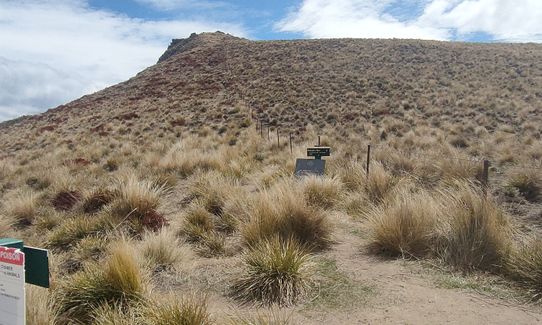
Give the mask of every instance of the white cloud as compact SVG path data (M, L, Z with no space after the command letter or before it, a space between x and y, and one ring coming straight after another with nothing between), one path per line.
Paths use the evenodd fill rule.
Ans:
M463 1L453 0L434 0L425 8L424 13L418 20L427 24L456 30L458 34L463 35L479 32L490 34L497 40L512 41L542 41L542 1L538 0L468 0Z
M382 38L452 39L455 34L461 39L472 33L483 32L498 40L519 41L542 41L542 1L538 0L415 0L408 2L412 7L423 6L422 14L406 19L389 14L395 6L405 6L405 2L397 0L337 0L332 2L324 0L303 0L302 4L276 25L277 30L288 32L297 32L312 38L349 37Z
M213 31L220 30L241 36L245 35L243 28L239 25L218 22L196 21L150 21L130 18L125 16L104 11L90 9L83 0L65 0L57 1L47 0L13 1L0 1L0 74L0 121L16 116L41 111L129 78L144 68L155 63L168 44L171 38L187 37L191 32Z
M313 38L352 37L377 38L394 38L444 39L448 37L447 31L423 25L410 21L401 21L385 12L386 8L396 2L391 0L380 1L376 0L338 0L334 1L318 0L304 0L301 6L276 25L280 31L295 32L300 32L306 36Z

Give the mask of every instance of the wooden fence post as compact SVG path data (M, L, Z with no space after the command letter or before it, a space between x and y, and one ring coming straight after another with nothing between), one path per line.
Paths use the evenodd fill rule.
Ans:
M270 126L268 122L267 127L267 129L268 133L267 131L268 136L268 140L270 140Z
M278 126L276 130L277 136L277 144L280 149L280 138L279 133L279 129Z
M260 120L260 130L261 138L263 138L263 122L264 121Z
M367 147L367 153L366 170L366 175L367 179L369 177L370 159L371 146L370 143Z
M318 137L318 145L316 146L320 147L321 145L321 138L319 134Z
M291 155L293 152L292 139L292 135L290 131L289 136L289 141Z

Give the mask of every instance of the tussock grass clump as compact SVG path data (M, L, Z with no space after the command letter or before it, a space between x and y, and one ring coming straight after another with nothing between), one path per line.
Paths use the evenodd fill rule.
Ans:
M325 209L331 209L339 202L342 196L342 185L337 178L320 177L312 176L304 179L302 184L304 197L309 205Z
M244 242L249 246L253 246L258 242L262 240L271 239L277 236L284 240L293 238L303 245L311 249L315 250L327 248L331 241L332 227L325 215L321 210L308 205L303 198L286 186L277 188L274 192L262 192L251 204L248 211L249 219L242 227L241 231Z
M530 241L524 244L517 249L512 251L507 261L506 266L507 272L510 277L532 294L533 300L542 300L542 239L538 238Z
M163 229L156 233L147 233L145 234L141 243L141 253L147 264L150 267L155 271L162 270L174 269L180 266L180 264L186 260L189 254L188 249L175 237L174 233L165 229Z
M226 253L226 239L224 235L219 233L215 231L204 233L199 243L198 252L201 256L208 257L213 257L223 255Z
M68 211L72 209L81 199L81 194L77 191L59 191L54 197L51 202L52 206L58 211Z
M156 210L160 203L161 196L165 194L164 186L158 186L152 182L148 181L140 181L133 175L129 175L124 181L119 184L117 201L113 204L112 213L122 220L128 220L132 222L132 227L135 232L140 233L147 229L155 231L167 224L167 220L160 214Z
M436 160L436 166L441 176L445 181L464 180L474 180L481 175L482 164L481 162L471 161L468 157L450 153L445 155L440 159Z
M131 175L126 178L123 182L119 184L119 196L116 208L119 214L125 216L131 213L143 215L155 210L158 206L160 202L160 198L164 191L163 187L157 186L153 183L149 181L139 181L135 176Z
M68 249L76 245L79 241L88 236L104 234L113 228L113 224L111 222L105 215L99 218L91 218L85 217L69 219L64 222L53 231L49 236L47 242L47 247L62 249Z
M368 197L372 202L379 203L383 201L386 197L395 187L398 182L398 178L394 176L386 170L382 164L377 162L372 164L370 169L369 176L366 181L365 186L365 191Z
M25 192L27 193L22 193L17 196L10 199L5 203L5 211L7 215L12 216L15 222L15 225L22 227L31 225L33 223L37 213L37 198L34 194L30 192Z
M82 239L76 246L74 250L74 255L77 260L81 262L93 260L96 261L105 256L106 253L109 247L109 242L107 237L101 236L90 236Z
M371 242L370 247L374 252L394 256L408 257L413 256L420 257L426 255L430 250L434 243L434 233L436 223L441 215L441 208L428 192L411 193L407 190L403 190L393 200L386 204L373 207L367 215L371 238Z
M53 307L53 303L50 297L49 290L35 286L26 286L26 320L27 324L38 325L52 325L56 324L57 317L56 309Z
M205 234L213 230L214 229L213 218L212 214L209 212L202 206L198 204L193 204L190 208L185 217L184 222L182 226L181 233L187 236L188 241L193 242L198 242L203 238Z
M205 209L214 215L221 216L227 201L232 197L243 195L238 185L235 181L216 172L208 172L195 176L190 186L190 191L198 200L201 205L205 207Z
M295 304L306 291L310 284L311 272L311 256L295 239L289 239L284 241L276 237L272 239L262 241L248 251L243 259L246 269L246 273L237 279L233 287L233 295L245 303L254 303L264 305L278 304L280 306L287 306Z
M97 325L138 325L142 324L141 319L132 309L125 310L119 306L114 305L110 305L104 304L95 309L92 314L93 321L92 324Z
M85 213L92 214L99 212L105 206L114 200L116 192L106 189L97 189L91 193L84 199L83 206L83 210Z
M542 176L540 176L540 172L536 170L513 170L508 177L508 185L517 189L522 196L527 200L532 202L536 202L541 198L542 192Z
M111 255L106 261L104 265L90 265L82 271L65 280L60 285L55 291L57 305L61 318L88 324L95 309L105 304L114 305L119 307L126 306L131 302L142 301L145 290L145 279L134 257L134 252L125 243L113 248Z
M444 204L445 220L441 225L438 236L440 241L436 252L442 259L453 267L467 272L475 270L494 271L501 267L509 251L511 230L507 219L503 213L491 199L487 199L469 183L460 183L455 188L442 192L442 200Z
M274 310L266 314L258 313L255 315L245 315L232 317L226 324L231 325L286 325L291 324L290 315L284 314Z
M214 323L208 310L206 299L194 296L189 296L181 298L170 295L154 303L148 305L145 309L144 313L145 324L154 325L208 325Z
M36 230L42 231L45 230L52 230L61 224L65 217L60 213L56 211L52 210L46 210L41 212L35 219L34 223Z
M6 215L0 214L0 215L0 237L8 237L8 234L11 230L12 222L13 221L5 216Z
M363 188L367 178L366 175L366 166L360 162L354 161L348 161L345 165L337 167L342 182L347 190L352 191L356 191Z
M366 192L355 192L346 195L344 199L341 203L341 208L348 214L356 218L359 217L365 217L367 212L372 206L369 201L365 193Z

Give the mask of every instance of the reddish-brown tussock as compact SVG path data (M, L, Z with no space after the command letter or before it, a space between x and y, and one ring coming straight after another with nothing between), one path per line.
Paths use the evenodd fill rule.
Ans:
M165 219L163 215L154 210L152 210L142 215L140 221L142 225L143 226L147 229L154 231L158 231L159 230L163 227L168 225L168 221Z
M129 113L123 114L116 117L116 119L122 120L127 121L125 120L130 120L139 118L139 115L137 113L131 112Z
M76 203L80 201L81 197L80 193L76 191L61 191L53 198L52 203L53 206L56 210L61 211L66 211L71 210Z
M56 125L46 125L48 126L41 127L39 130L40 133L49 132L51 132L55 130L56 129Z

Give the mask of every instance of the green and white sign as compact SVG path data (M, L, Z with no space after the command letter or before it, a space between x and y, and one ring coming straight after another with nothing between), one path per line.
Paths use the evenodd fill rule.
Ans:
M25 255L20 249L0 246L0 325L25 325Z

